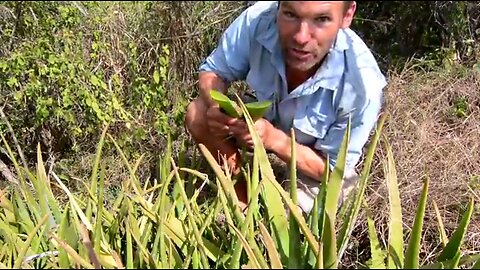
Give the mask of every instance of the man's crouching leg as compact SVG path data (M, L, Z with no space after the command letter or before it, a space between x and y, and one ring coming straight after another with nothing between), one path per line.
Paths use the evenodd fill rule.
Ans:
M185 124L186 128L192 137L195 143L204 145L216 159L217 163L223 168L223 158L225 158L228 167L233 175L238 175L240 172L241 157L237 146L232 141L222 137L212 136L209 130L207 122L207 107L200 98L197 98L188 105L185 118ZM246 184L244 180L239 179L235 185L235 189L242 209L246 208L247 202L247 197Z
M319 187L321 183L312 179L304 178L306 179L297 179L297 192L298 208L305 214L309 214L313 208L314 204L314 198L318 195L319 191ZM357 187L359 181L359 176L355 171L351 171L346 173L343 179L341 191L338 202L338 209L340 209L353 190ZM290 190L289 183L290 180L287 180L285 184L287 192Z

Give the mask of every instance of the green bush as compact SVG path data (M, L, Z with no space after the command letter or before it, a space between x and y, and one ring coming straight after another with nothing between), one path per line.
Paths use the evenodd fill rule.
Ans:
M395 64L402 67L406 58L415 57L420 59L431 67L439 66L448 67L456 63L471 65L478 63L478 57L474 53L480 49L477 44L480 37L480 3L476 2L458 1L367 1L358 3L357 15L352 27L357 30L374 51L377 58L386 69Z
M119 13L124 9L143 4L125 3L123 7L114 4L89 2L76 7L74 3L50 2L18 2L5 4L20 7L22 16L16 19L16 24L8 24L8 19L4 25L13 27L19 33L12 49L0 61L0 88L3 103L7 105L4 109L23 146L35 145L38 140L49 152L67 154L70 150L83 150L92 146L90 140L98 135L99 129L104 123L116 126L122 143L126 144L133 140L136 148L151 139L146 135L161 138L162 134L173 131L171 121L179 125L181 117L177 111L170 109L177 104L172 104L165 87L168 75L169 59L169 46L159 46L156 61L145 64L140 61L145 45L121 27L131 22L123 22L124 25L114 25L116 18L110 18L107 14L112 11ZM176 113L167 117L169 111ZM29 153L35 149L24 149Z
M87 153L94 147L94 141L104 123L111 125L111 132L127 155L137 156L144 150L154 155L165 148L167 134L177 138L184 133L183 124L184 112L190 98L195 94L194 85L196 68L213 47L223 28L241 11L243 5L230 2L219 4L215 2L157 2L153 1L135 2L47 2L2 1L0 5L0 42L9 45L0 47L0 101L7 118L0 120L0 131L7 131L5 120L9 121L28 160L34 162L36 154L35 144L40 143L46 154L66 159Z
M197 66L213 49L223 30L246 6L244 2L182 1L105 2L1 1L0 6L0 42L5 45L0 48L0 102L28 157L34 161L36 143L40 142L44 151L54 155L62 155L66 158L93 148L92 142L104 123L112 125L112 133L128 155L147 150L153 153L164 148L167 132L178 138L183 132L183 116L188 101L196 95L195 88ZM358 3L358 12L353 26L373 49L385 70L397 63L405 63L404 58L414 55L423 60L422 65L431 67L452 65L458 62L467 63L474 60L479 32L478 18L480 10L478 3L444 1L407 3L403 2L368 1ZM0 130L5 131L5 122L0 120Z

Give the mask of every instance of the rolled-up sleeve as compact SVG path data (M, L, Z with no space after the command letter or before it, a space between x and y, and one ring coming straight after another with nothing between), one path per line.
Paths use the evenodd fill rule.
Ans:
M330 127L324 138L316 140L315 148L328 155L330 168L333 169L336 165L339 152L348 124L350 117L350 138L347 150L346 164L345 171L354 170L362 154L363 148L367 142L371 133L375 127L380 113L383 102L383 89L386 85L386 81L377 77L366 76L362 80L370 80L368 88L359 95L355 96L347 95L341 98L348 103L353 104L352 111L338 115L336 120Z
M221 77L227 82L230 82L245 79L249 69L249 56L252 21L248 15L248 9L240 14L225 31L222 35L220 40L217 46L211 54L204 60L200 66L200 71L210 71L214 72Z

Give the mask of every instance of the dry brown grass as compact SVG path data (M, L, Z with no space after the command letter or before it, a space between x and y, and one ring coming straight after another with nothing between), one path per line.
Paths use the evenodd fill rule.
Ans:
M428 262L441 247L432 203L433 199L438 205L448 236L453 232L460 220L469 198L474 197L476 201L480 201L480 189L478 178L480 174L480 109L480 73L473 71L460 72L456 71L421 72L411 69L406 69L399 73L389 74L390 83L385 93L386 109L390 115L384 128L384 133L392 147L395 160L400 191L405 232L405 239L409 239L409 232L413 222L422 186L422 180L428 177L430 181L427 210L425 219L422 256ZM383 165L385 158L385 144L380 144L377 150L375 166L372 171L374 180L368 191L368 202L374 210L377 227L380 232L381 241L386 242L389 209L386 185L383 175ZM464 251L478 251L480 244L480 220L474 214L465 241ZM455 116L454 101L463 97L468 105L466 118ZM359 224L359 235L366 235L367 228L362 218Z

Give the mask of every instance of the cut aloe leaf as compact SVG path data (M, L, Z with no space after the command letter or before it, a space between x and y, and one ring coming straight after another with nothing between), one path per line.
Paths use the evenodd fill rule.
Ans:
M264 115L269 109L271 105L271 101L258 101L256 102L246 103L245 106L247 109L253 121L255 121L263 117Z
M235 102L222 93L216 90L211 90L210 93L211 98L226 112L226 114L232 117L237 118L242 116L242 112Z

